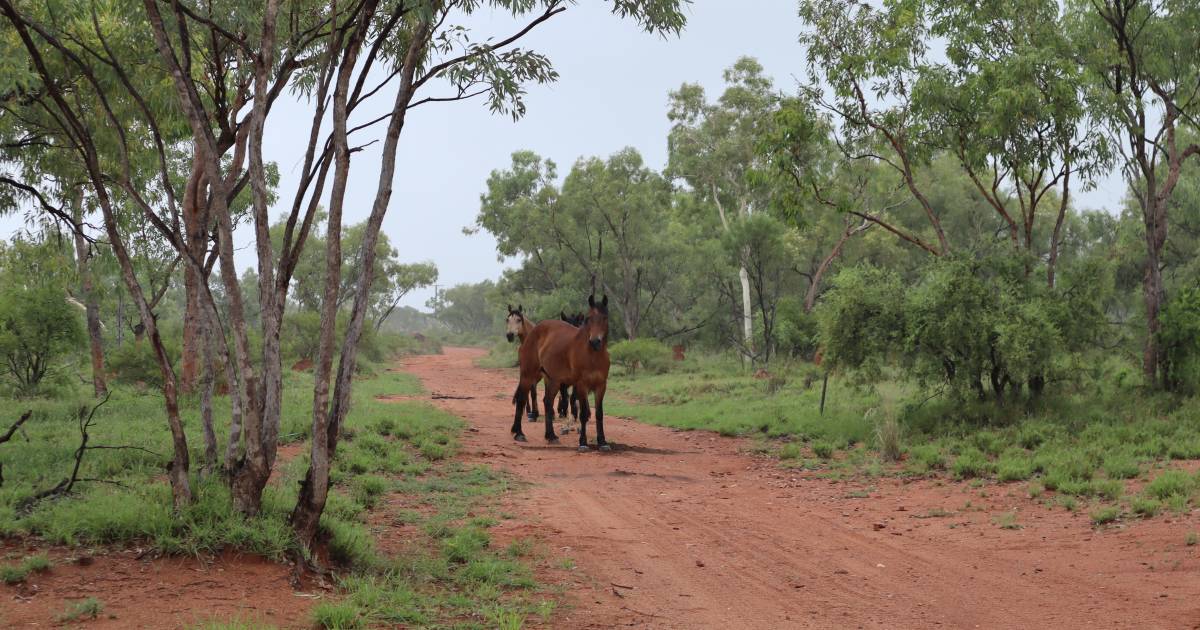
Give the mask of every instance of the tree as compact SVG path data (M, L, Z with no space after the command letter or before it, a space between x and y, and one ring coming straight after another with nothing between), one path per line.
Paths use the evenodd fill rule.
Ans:
M456 333L497 333L498 310L491 305L490 299L496 288L495 283L488 280L479 283L471 284L461 284L448 288L429 302L436 318Z
M377 289L373 291L376 297L371 308L375 321L375 330L378 331L397 307L402 299L414 290L434 285L438 278L438 270L434 262L412 263L399 263L395 261L396 252L393 248L389 263L381 275L382 282Z
M1162 273L1172 198L1186 161L1200 154L1200 144L1183 142L1180 131L1185 127L1200 128L1200 60L1194 52L1200 47L1200 6L1186 1L1153 2L1146 0L1078 0L1070 3L1072 36L1077 54L1084 64L1091 108L1097 118L1105 122L1120 153L1121 170L1133 193L1142 218L1146 253L1142 286L1147 328L1143 351L1143 373L1147 384L1171 387L1164 356L1160 348L1160 313L1167 298Z
M510 170L492 172L488 180L488 192L483 196L476 225L496 236L501 254L523 256L528 275L536 277L536 283L550 290L568 292L574 297L601 290L613 299L615 313L628 339L635 339L641 334L642 326L673 277L672 252L665 237L671 203L670 186L663 177L645 166L639 152L627 148L603 160L596 158L578 159L560 187L555 183L556 165L530 152L514 152Z
M763 153L758 150L760 139L773 121L772 114L778 99L769 78L764 76L762 66L753 58L743 57L725 71L726 90L715 104L707 102L703 88L695 84L685 84L671 95L671 108L668 115L672 128L668 138L669 162L667 171L670 176L685 181L699 197L713 204L719 215L722 228L728 234L733 223L766 206L770 190L762 178L753 177L752 172L765 168ZM741 290L741 320L745 357L753 361L756 355L753 326L753 309L749 271L743 266L739 266L738 273ZM752 254L748 252L742 256L748 259Z
M25 394L35 393L42 381L64 357L76 351L83 342L83 332L78 311L67 299L66 288L70 276L62 271L67 268L61 249L49 243L33 243L17 240L0 251L0 356L3 360L2 370L15 381L19 392Z

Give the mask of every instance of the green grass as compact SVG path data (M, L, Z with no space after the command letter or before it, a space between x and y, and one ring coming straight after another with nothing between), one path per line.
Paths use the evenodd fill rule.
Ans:
M1091 522L1096 526L1107 524L1116 521L1120 516L1122 512L1120 506L1102 506L1091 512Z
M688 430L710 430L726 435L763 437L763 452L776 454L785 467L822 470L833 478L887 474L932 475L943 471L959 480L1029 481L1034 496L1049 490L1074 510L1073 497L1085 497L1125 503L1133 513L1135 498L1126 498L1123 480L1134 479L1172 459L1200 459L1200 399L1142 392L1135 385L1087 380L1065 381L1037 403L999 407L989 402L958 401L924 392L895 374L871 388L861 388L840 377L831 378L825 414L819 414L820 369L807 364L781 361L770 366L774 392L764 396L765 380L754 378L737 360L727 356L693 355L664 374L629 376L617 371L610 386L609 410L647 422ZM1199 483L1183 473L1150 482L1149 491L1162 508L1183 512L1191 507ZM905 451L898 467L886 463L901 447ZM807 444L815 459L805 459L799 444ZM875 431L881 417L889 420L885 432ZM788 440L772 450L770 439ZM868 449L850 448L857 444L866 444Z
M377 401L377 396L420 394L420 384L413 376L376 367L355 382L354 398L331 473L331 492L319 527L340 586L338 598L315 606L312 622L330 628L405 625L495 627L549 614L555 600L535 582L529 562L537 556L529 541L496 550L487 530L499 520L492 513L495 497L514 488L510 479L488 468L464 466L453 461L465 422L422 401ZM22 436L0 448L6 480L0 491L0 535L23 535L65 545L140 545L165 554L208 555L230 548L279 560L301 552L287 521L308 462L305 450L289 461L276 463L278 480L265 489L261 514L248 520L234 513L228 489L219 478L201 479L193 473L194 502L177 514L172 512L170 489L161 479L163 457L136 450L100 450L89 452L80 476L115 480L122 485L82 483L74 495L40 503L28 514L16 511L18 501L64 475L77 441L75 410L86 399L2 401L9 409L25 403L36 409ZM117 387L112 400L98 411L93 444L134 445L163 454L171 449L160 396ZM281 443L306 441L311 419L311 375L289 372L285 378ZM369 511L391 508L392 495L404 497L393 518L419 527L411 546L395 557L383 554L366 522ZM0 570L0 577L17 582L40 568L43 558L34 557ZM198 417L184 413L194 462L200 461L202 445ZM101 602L86 600L63 614L66 622L100 614ZM228 400L220 397L216 405L217 435L227 436ZM242 620L213 620L196 627L219 628L262 627ZM183 409L195 409L195 400L183 400Z
M1015 530L1023 528L1017 521L1017 516L1016 512L1005 512L993 517L993 521L1000 529Z
M6 584L15 584L23 582L32 574L47 571L52 565L46 553L39 553L25 558L17 564L0 566L0 580Z
M74 622L86 619L96 619L104 608L104 602L93 597L89 597L78 602L69 605L57 618L60 623Z
M764 395L764 380L755 378L730 357L693 355L686 361L672 365L672 371L662 374L639 374L635 378L618 372L610 380L606 410L613 414L633 416L644 422L686 430L712 430L724 435L763 435L769 437L787 436L839 445L868 442L874 439L874 425L867 415L867 410L879 406L885 394L896 394L886 387L880 388L881 393L870 393L853 387L842 379L832 378L829 384L825 414L819 412L821 381L813 367L806 364L771 366L775 388L772 395Z
M1196 488L1196 480L1186 472L1177 470L1168 470L1155 477L1144 489L1145 494L1161 501L1167 501L1175 497L1186 497Z

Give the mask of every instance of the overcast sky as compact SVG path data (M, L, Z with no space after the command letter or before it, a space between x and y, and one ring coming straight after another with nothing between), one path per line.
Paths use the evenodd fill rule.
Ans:
M489 171L507 167L512 151L527 148L558 163L562 175L579 156L606 156L630 145L638 149L652 168L665 166L668 92L685 82L700 82L713 97L723 88L721 73L741 55L756 56L781 90L792 91L804 71L803 52L796 39L801 27L794 0L695 0L687 9L687 25L680 37L664 38L642 32L636 25L610 15L611 3L584 0L524 37L521 45L549 55L561 77L555 84L529 88L526 117L519 121L489 113L483 101L425 105L411 111L400 144L393 197L383 228L405 261L431 260L438 265L442 287L498 277L504 265L497 260L494 240L485 233L467 236L461 230L473 223ZM266 157L278 163L281 173L281 201L289 202L300 170L311 110L306 103L284 102L272 113L264 140ZM355 155L345 208L347 223L365 220L377 186L377 145ZM505 14L482 13L470 21L478 39L485 33L502 37L512 32L514 22ZM1095 190L1081 195L1081 206L1114 207L1122 186L1111 179ZM250 229L241 230L239 267L253 265ZM391 98L381 93L372 110L355 117L369 121ZM422 309L432 290L410 295L404 302ZM18 219L0 221L0 231L7 233L20 226Z

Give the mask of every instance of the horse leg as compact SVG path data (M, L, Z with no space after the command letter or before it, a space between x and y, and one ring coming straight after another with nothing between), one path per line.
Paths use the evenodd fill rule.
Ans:
M537 386L536 382L529 388L528 401L529 408L527 414L527 418L532 422L537 420L539 413L538 414L537 397Z
M544 436L547 442L558 442L558 437L555 433L553 427L553 421L555 417L554 411L554 396L558 389L552 381L547 377L545 385L544 395L545 423L545 432Z
M603 401L606 389L606 384L602 384L594 390L595 402L595 417L597 440L598 448L602 451L608 451L612 449L606 442L604 431L603 416Z
M578 424L579 414L579 407L574 386L572 387L572 391L570 399L571 415L573 424Z
M589 418L589 411L587 399L587 391L575 385L575 395L579 402L579 419L580 423L579 434L579 444L578 451L583 452L588 451L586 426Z
M568 434L572 429L572 425L568 411L568 407L574 408L574 402L571 400L570 387L565 384L560 384L559 389L559 397L557 407L559 416L564 419L562 431L562 434Z
M562 383L559 387L560 391L559 392L560 397L558 401L557 410L558 415L562 417L567 417L567 408L569 403L568 398L568 386Z
M527 390L521 382L517 387L513 400L515 407L515 411L513 424L510 430L515 441L522 442L527 441L522 430L522 418L528 398Z

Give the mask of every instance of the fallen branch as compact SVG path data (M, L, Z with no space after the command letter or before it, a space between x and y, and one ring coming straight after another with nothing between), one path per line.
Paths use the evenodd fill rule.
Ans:
M79 473L84 453L92 448L112 448L103 446L93 447L88 446L89 437L88 429L93 425L95 412L111 398L111 390L103 399L88 411L87 407L80 407L79 415L80 444L74 455L74 464L70 475L51 488L40 491L18 503L18 512L26 513L31 510L33 506L44 499L69 493L77 482L82 481L96 482L101 480L87 478L79 479Z
M0 443L4 443L10 440L21 426L23 424L32 416L32 410L28 410L2 435L0 435Z
M461 400L470 400L475 398L472 396L463 396L449 395L437 393L433 393L431 396L431 399L438 400L446 399Z

